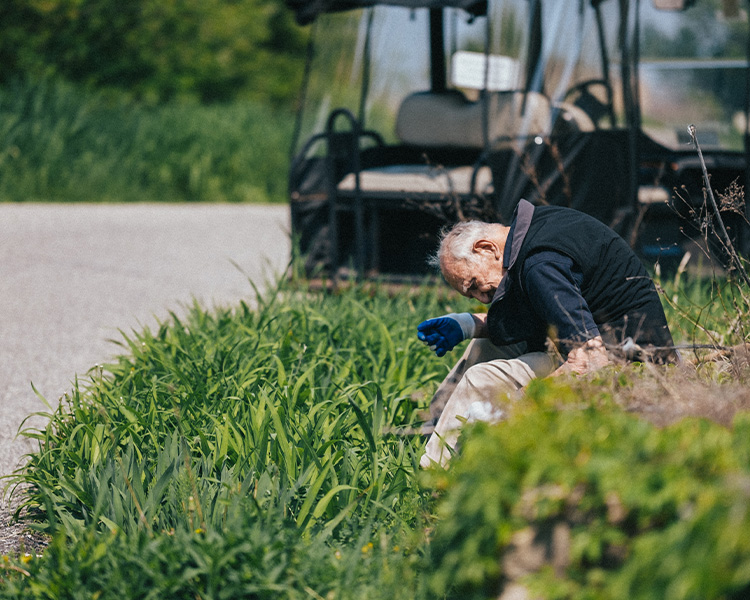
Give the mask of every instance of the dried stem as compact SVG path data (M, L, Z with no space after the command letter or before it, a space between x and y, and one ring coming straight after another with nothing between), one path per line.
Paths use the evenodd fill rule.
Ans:
M706 187L707 195L711 203L712 208L718 222L722 240L729 252L732 261L745 284L750 288L750 279L736 251L722 219L714 196L707 170L700 146L697 139L695 125L692 124L688 126L688 131L694 146L698 154Z

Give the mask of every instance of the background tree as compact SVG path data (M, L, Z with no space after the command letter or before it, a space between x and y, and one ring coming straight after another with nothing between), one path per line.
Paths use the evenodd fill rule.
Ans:
M239 96L275 103L288 103L294 98L301 74L306 31L294 25L292 16L280 0L108 0L3 0L0 10L0 84L18 76L60 75L72 81L100 88L112 87L126 90L136 97L154 103L176 98L194 98L204 102L227 101Z

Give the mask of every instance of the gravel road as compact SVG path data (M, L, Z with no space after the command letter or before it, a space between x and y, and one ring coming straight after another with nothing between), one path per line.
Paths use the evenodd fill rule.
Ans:
M54 407L77 376L85 379L87 371L122 350L110 340L121 339L119 330L139 329L168 317L169 310L179 314L195 298L207 307L236 304L241 298L252 300L253 290L247 279L261 285L284 270L290 254L288 206L244 205L94 205L0 204L0 475L10 474L34 446L16 434L25 417L45 407L32 390L32 384ZM32 425L43 422L34 417Z

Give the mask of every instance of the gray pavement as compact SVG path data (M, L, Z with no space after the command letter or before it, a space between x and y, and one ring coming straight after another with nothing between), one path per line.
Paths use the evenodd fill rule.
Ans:
M29 414L46 409L32 389L32 384L54 407L78 375L83 379L91 368L123 350L111 341L121 339L119 330L139 329L167 318L170 310L180 314L195 298L207 307L236 305L241 298L252 302L253 291L248 278L260 286L284 270L290 254L288 207L243 205L88 205L0 204L0 475L10 474L33 447L30 441L16 436L20 425ZM38 426L43 421L34 417L30 423Z

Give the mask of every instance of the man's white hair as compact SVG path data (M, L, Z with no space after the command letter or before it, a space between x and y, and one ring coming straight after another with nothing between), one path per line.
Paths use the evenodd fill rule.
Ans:
M490 236L496 226L495 224L474 220L456 223L451 229L441 232L437 253L430 260L431 265L442 270L445 260L464 261L473 261L475 257L473 253L473 246L476 241Z

